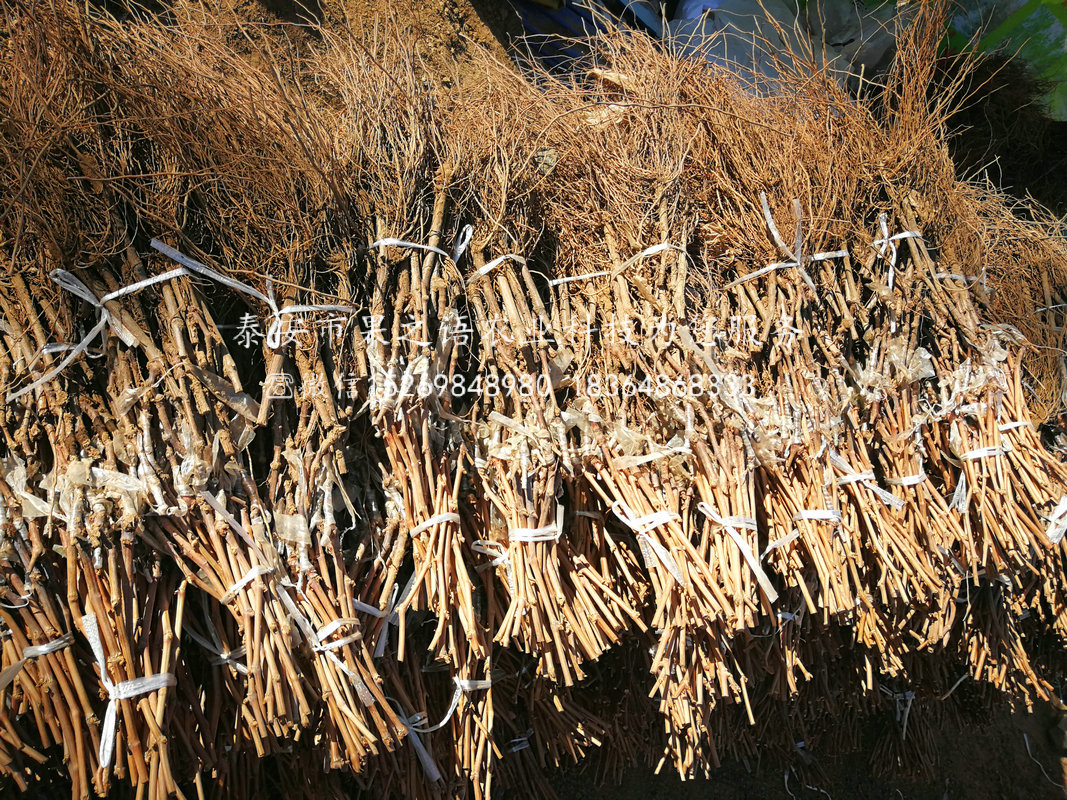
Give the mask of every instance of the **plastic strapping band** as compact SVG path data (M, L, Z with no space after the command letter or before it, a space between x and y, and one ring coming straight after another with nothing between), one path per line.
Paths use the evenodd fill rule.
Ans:
M491 557L490 567L496 567L502 564L506 566L506 570L509 588L509 592L513 595L515 594L515 577L508 553L508 549L501 543L490 540L478 540L472 543L472 551Z
M408 241L392 237L387 237L373 242L368 249L372 250L378 247L396 247L422 250L435 253L451 260L452 256L445 251L437 247Z
M129 346L133 346L137 341L104 306L109 302L140 291L155 284L188 274L188 270L178 268L138 282L109 293L98 299L79 278L72 273L61 269L53 270L49 277L61 287L96 307L98 318L97 323L79 343L70 349L66 357L55 367L43 376L22 389L8 394L5 401L9 403L45 384L51 380L70 364L108 326ZM34 364L43 352L58 352L58 344L49 344L31 360L30 365Z
M510 253L498 257L487 263L473 273L471 277L466 281L468 286L480 277L486 275L506 260L513 260L520 264L524 265L527 263L525 259L515 254Z
M610 509L633 531L643 533L672 521L680 519L677 514L665 510L649 514L639 519L624 501L616 501ZM620 514L620 508L624 513Z
M199 645L215 656L212 660L213 666L220 666L227 665L232 666L235 670L244 675L248 674L248 668L236 659L246 656L246 648L241 646L231 651L224 650L219 642L214 643L207 641L193 630L185 628L183 632L187 634Z
M228 588L220 600L223 603L228 603L243 589L258 577L270 574L273 570L262 565L255 565L248 570L241 578Z
M862 482L864 486L874 493L884 504L898 510L904 507L905 501L895 496L878 486L873 481L875 477L873 471L858 472L843 458L833 450L829 450L828 455L832 465L847 474L842 477L835 477L836 484L843 485L858 481Z
M1063 496L1060 500L1058 504L1048 518L1049 525L1046 531L1046 535L1049 540L1054 546L1059 545L1067 529L1067 496Z
M769 543L768 545L760 556L761 560L765 559L768 554L774 550L781 548L800 537L800 534L798 530L794 529L791 533L786 536Z
M611 276L611 271L598 271L580 275L551 280L549 282L549 286L557 286L569 283L596 277Z
M383 618L390 613L388 609L383 610L357 600L351 600L350 603L356 610L378 618Z
M458 238L453 247L453 251L451 255L453 263L458 263L467 249L473 236L473 228L470 224L466 224L461 230Z
M815 293L816 287L811 277L803 267L801 261L803 254L799 251L802 246L803 240L801 225L799 200L794 200L794 209L797 216L797 239L796 252L789 249L785 244L772 217L766 194L761 191L760 199L765 221L777 246L789 257L790 261L783 265L797 268L808 287Z
M439 524L450 522L460 523L460 517L457 513L451 512L446 512L434 516L413 528L409 531L409 535L414 537Z
M1000 425L998 430L1001 432L1006 432L1015 429L1026 427L1034 427L1031 421L1015 421Z
M684 249L676 245L669 243L660 243L646 248L630 258L615 270L614 274L619 275L631 266L643 259L660 253L669 250L675 250L684 253Z
M358 624L358 620L343 618L332 622L315 632L315 642L312 648L317 652L323 653L330 660L353 682L357 696L365 706L371 706L377 701L360 675L351 669L332 651L359 639L362 634L356 633L332 643L323 644L324 640L345 625L352 624Z
M637 537L646 566L650 567L654 556L669 572L679 585L685 585L680 568L670 551L646 533L640 533Z
M723 288L728 289L774 271L799 266L795 260L787 262L777 262L747 274L727 284ZM816 253L810 256L806 256L804 260L808 263L845 257L849 255L848 250L839 250Z
M793 517L794 521L808 520L817 521L827 521L840 522L842 518L841 512L837 510L825 509L817 509L807 510L798 511Z
M207 490L202 490L201 495L208 504L235 532L252 550L259 558L262 562L267 560L258 546L241 523Z
M543 542L556 541L560 538L561 532L555 524L551 524L540 528L523 528L509 529L508 534L509 540L515 542Z
M191 271L208 278L232 289L256 298L268 306L271 312L272 322L266 337L267 346L272 349L281 347L281 331L282 317L287 314L305 313L317 311L334 311L351 314L357 310L353 307L342 305L290 305L279 309L274 299L271 280L267 280L267 295L249 285L228 277L185 255L179 251L153 238L150 245L155 249Z
M455 677L454 682L456 686L448 709L441 721L434 725L410 724L409 730L418 733L429 733L440 729L450 720L459 704L462 694L466 692L490 689L492 680L461 680ZM424 717L420 714L415 717Z
M6 688L15 678L29 660L35 658L57 652L65 648L74 642L74 635L69 633L47 643L29 646L23 649L21 659L4 670L0 674L0 691Z
M1013 450L1010 446L1006 445L1002 447L994 446L979 448L963 454L960 457L965 460L974 460L989 457L995 457L1003 455Z
M426 749L419 737L416 727L425 715L417 714L407 717L401 711L399 718L406 729L413 748L428 780L432 782L440 781L442 776L432 757Z
M961 513L966 513L969 500L969 490L965 472L961 472L959 481L953 495L950 505L950 510L955 510Z
M394 584L393 590L388 609L384 618L385 622L377 640L373 657L378 658L383 655L388 642L388 632L390 624L399 626L399 616L396 610L397 604L397 595L399 591L399 585ZM413 573L404 589L403 598L404 602L414 589L414 583L417 573Z
M891 485L908 487L920 484L928 478L924 470L916 474L907 476L887 478L885 480L886 483Z
M739 519L735 517L721 517L707 502L700 502L697 507L704 514L717 523L723 526L727 533L732 539L755 576L760 586L772 604L777 601L779 595L749 545L735 528L731 520ZM750 520L753 524L752 530L756 530L755 520ZM747 522L750 518L740 518Z
M113 684L107 673L107 664L96 616L91 613L82 617L82 624L100 671L100 679L108 693L109 699L101 730L98 757L99 766L104 769L109 768L113 759L117 725L116 701L129 699L175 685L176 679L173 674L165 673L148 676Z

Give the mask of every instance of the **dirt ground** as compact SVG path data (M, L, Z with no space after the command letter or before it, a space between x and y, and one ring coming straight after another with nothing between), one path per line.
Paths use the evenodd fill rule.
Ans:
M608 798L613 800L715 798L722 800L750 798L825 798L859 800L1033 800L1066 796L1067 759L1049 743L1048 730L1055 720L1051 706L1043 705L1031 715L999 711L980 721L946 725L931 734L936 748L934 777L921 780L879 777L872 774L871 757L872 741L864 741L857 752L842 756L813 754L817 764L804 770L804 779L793 773L787 778L785 765L725 763L709 780L682 782L665 767L662 775L654 775L649 768L635 767L627 773L622 785L600 787L582 766L559 770L552 780L560 796L569 800ZM371 0L306 0L306 4L289 0L216 0L222 7L249 21L294 24L276 29L279 36L294 38L313 36L299 24L310 19L337 31L349 30L355 36L389 19L400 23L431 70L462 79L466 58L473 48L485 48L506 59L509 43L522 32L518 20L505 0L395 0L387 3ZM1025 734L1033 757L1027 754Z

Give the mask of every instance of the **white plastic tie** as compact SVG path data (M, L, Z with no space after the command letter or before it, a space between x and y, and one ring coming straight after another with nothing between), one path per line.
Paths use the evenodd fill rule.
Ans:
M798 530L794 529L791 533L768 544L760 557L761 560L765 559L770 552L781 548L800 537L800 534Z
M611 510L633 531L637 533L644 533L680 518L677 514L665 510L638 517L625 502L618 500L612 505Z
M855 482L860 482L886 505L896 510L903 508L905 504L904 500L895 496L878 486L874 481L875 476L872 469L862 472L858 471L836 452L831 449L827 452L831 464L841 471L846 472L845 476L835 477L835 482L839 485L846 485Z
M239 592L259 577L270 574L273 570L262 565L254 565L243 576L228 588L220 600L223 603L228 603L234 599Z
M278 308L273 293L272 282L268 279L266 295L250 285L226 276L171 247L153 238L150 245L155 249L189 270L232 289L260 300L270 309L272 320L266 338L266 344L271 349L277 349L281 346L282 318L287 315L325 311L352 314L357 311L353 306L328 304L322 305L299 304Z
M919 473L907 476L886 478L885 481L887 484L896 486L909 487L917 485L925 481L928 477L924 470Z
M71 645L74 641L74 635L69 633L44 644L28 646L23 649L21 659L4 670L0 674L0 693L4 690L15 678L29 660L57 652Z
M697 507L701 512L724 528L733 541L756 578L762 590L772 604L778 600L777 592L750 546L735 527L731 520L741 519L746 521L750 518L725 517L721 516L706 502L700 502ZM753 526L756 520L752 520ZM756 530L755 526L750 530Z
M8 394L5 401L9 403L49 382L88 348L89 344L109 326L127 346L133 346L138 342L105 307L107 303L142 290L158 283L189 274L188 269L178 268L118 289L98 299L81 280L71 272L61 269L52 270L50 277L56 284L94 306L97 310L98 322L77 345L72 347L60 363L41 377L22 389ZM46 345L30 362L31 367L44 352L54 353L70 346L57 343Z
M646 258L669 250L673 250L684 253L684 249L676 245L665 242L648 247L631 257L614 271L614 275L619 275L638 262Z
M950 505L950 510L956 510L962 514L966 514L970 495L965 472L961 472L959 481L954 492Z
M446 512L434 516L413 528L409 531L409 535L414 537L438 525L450 522L460 523L460 517L457 513L451 512Z
M429 733L444 727L452 717L459 704L462 694L473 691L486 690L490 688L493 680L462 680L454 678L455 689L453 693L449 707L444 716L439 722L431 726L418 723L409 723L409 730L418 733ZM424 719L425 714L418 714L415 718Z
M231 651L224 649L218 639L217 632L212 629L211 634L213 642L208 641L189 628L185 628L184 632L198 644L214 656L211 662L213 666L221 666L226 665L231 666L242 675L247 675L249 672L247 667L237 659L246 656L246 648L241 646Z
M646 533L641 533L636 536L638 541L646 567L650 568L654 560L658 560L680 586L685 584L679 565L669 550Z
M509 253L496 258L487 263L473 273L471 277L467 280L467 285L469 285L479 278L488 274L498 266L507 260L513 260L522 265L527 264L526 259L514 254Z
M333 651L360 639L361 633L357 632L334 642L327 643L324 641L345 625L359 625L358 620L347 618L341 618L330 623L315 632L315 642L312 647L315 651L323 654L343 672L353 683L357 696L364 705L369 707L377 701L360 675L348 667Z
M975 460L990 457L996 457L1004 455L1012 450L1009 444L1004 446L993 446L978 448L967 452L959 456L964 460Z
M1045 534L1053 546L1059 545L1067 531L1067 496L1063 496L1060 500L1058 504L1048 518L1049 524Z
M1031 421L1014 421L1000 425L998 429L1000 432L1004 432L1025 427L1034 427Z
M104 769L109 768L113 759L117 725L116 701L129 699L175 685L176 679L172 673L163 673L134 679L115 684L110 679L107 672L107 664L96 616L91 613L82 617L82 624L100 671L100 679L108 693L109 699L102 726L98 757L99 766Z
M494 568L505 564L510 595L514 596L516 587L514 571L510 561L507 547L501 543L490 540L476 540L472 545L472 551L488 556L492 559L488 565Z
M561 532L555 523L539 528L523 528L509 529L508 534L509 541L516 542L545 542L556 541L560 538Z
M793 203L797 226L796 235L796 242L792 250L785 244L773 219L765 192L760 192L760 201L765 221L774 241L781 250L790 260L779 265L771 265L776 268L793 267L797 269L806 284L813 292L817 291L813 280L803 266L803 255L801 251L803 246L802 211L799 200L795 199ZM753 274L730 284L728 287L756 276Z
M800 521L804 520L815 521L824 521L841 522L842 516L840 511L831 509L806 509L797 512L793 517L793 521Z
M553 287L573 282L599 277L610 276L611 271L596 271L579 275L556 279L549 281L549 285Z

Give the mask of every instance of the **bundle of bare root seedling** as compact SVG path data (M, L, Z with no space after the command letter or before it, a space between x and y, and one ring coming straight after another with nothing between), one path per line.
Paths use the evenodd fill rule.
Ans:
M422 73L411 46L388 29L288 51L263 31L184 11L119 21L71 4L7 3L0 63L3 180L0 381L4 388L0 526L0 776L19 790L65 785L77 799L132 786L141 797L342 796L360 786L376 796L489 798L495 786L546 797L553 766L586 761L607 781L636 761L702 775L722 760L854 747L861 721L884 720L878 763L917 772L932 768L931 722L964 680L1026 705L1063 677L1067 473L1050 419L1047 367L1028 342L1051 346L1042 324L1067 276L1064 239L954 176L941 130L957 87L931 87L939 9L927 9L901 37L894 70L853 98L798 52L773 86L664 53L637 35L599 37L587 68L564 79L478 57L456 89ZM1001 288L1023 278L1034 296Z

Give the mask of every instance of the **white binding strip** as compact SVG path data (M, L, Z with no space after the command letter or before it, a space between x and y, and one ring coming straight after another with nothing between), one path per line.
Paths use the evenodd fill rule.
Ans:
M797 512L793 517L793 521L811 520L812 521L827 521L840 522L842 518L841 512L837 510L827 509L806 509Z
M163 673L134 679L115 684L110 679L107 672L107 662L95 613L91 613L82 617L82 624L99 669L101 682L107 691L109 698L101 730L98 757L99 768L108 769L113 759L117 725L116 701L129 699L175 685L176 679L172 673Z
M256 579L261 576L271 574L273 570L262 565L255 565L250 568L242 577L229 587L220 599L220 602L227 603L234 599L237 594Z
M416 721L410 724L409 730L418 733L429 733L439 729L449 722L459 704L462 694L466 692L490 689L493 680L461 680L454 677L455 688L449 707L444 716L437 724L431 726L422 724ZM424 714L417 714L416 718L426 719Z
M368 249L372 250L379 247L396 247L421 250L435 253L451 260L452 256L445 251L437 247L408 241L392 237L386 237L373 242Z
M677 514L665 510L649 514L643 517L637 517L629 506L621 500L617 500L611 507L612 512L633 531L639 533L643 533L672 521L681 519Z
M105 307L111 301L140 291L152 285L184 275L189 274L188 270L177 268L111 292L98 299L78 277L68 271L60 269L53 270L49 277L57 284L97 308L98 322L77 345L70 348L66 357L56 366L41 377L22 389L7 395L6 402L10 403L50 381L71 363L77 356L88 348L89 344L109 326L127 346L133 346L137 341ZM47 345L29 362L31 367L44 352L59 352L58 347L70 347L56 343Z
M676 245L669 243L660 243L646 248L630 258L617 269L614 274L618 275L639 261L647 257L669 250L674 250L684 254L684 249Z
M510 595L514 596L516 587L514 571L510 561L507 547L501 543L490 540L476 540L472 545L472 551L488 556L492 559L488 565L494 568L505 564Z
M235 532L252 550L261 561L267 561L263 553L244 527L212 494L205 489L201 491L201 495L208 504Z
M603 521L604 517L602 513L583 510L578 510L573 513L577 517L583 517L592 519L598 521Z
M1025 427L1034 427L1031 421L1014 421L1000 425L998 429L1000 432L1004 432Z
M684 580L679 566L670 551L646 533L641 533L636 536L638 541L646 567L650 569L654 559L661 563L679 585L684 585Z
M1048 526L1046 530L1046 535L1053 546L1057 546L1062 540L1067 529L1067 494L1059 500L1059 502L1048 518Z
M225 650L217 640L217 635L213 632L216 643L209 642L194 631L184 627L183 632L187 634L202 647L213 654L212 665L217 666L229 665L244 676L249 673L247 666L235 659L245 657L247 648L241 646L231 651Z
M561 532L555 523L539 528L523 528L509 529L508 534L509 541L518 542L543 542L556 541L560 538Z
M953 494L950 506L950 510L955 510L964 515L967 511L970 494L966 476L966 473L961 471L959 481Z
M797 267L797 262L793 261L777 262L747 274L727 284L723 288L728 289L759 277L776 270ZM837 250L817 253L813 255L804 257L805 262L809 263L846 257L850 253L846 250Z
M378 618L384 618L391 612L387 609L383 610L357 600L353 600L349 602L356 610Z
M697 507L700 511L713 521L723 526L727 533L732 539L756 578L758 583L770 602L775 603L778 598L777 592L763 568L749 545L729 520L739 519L735 517L721 517L707 502L700 502Z
M800 537L800 534L798 530L794 529L791 533L768 544L760 557L761 560L765 559L768 554L773 551L781 548Z
M895 496L878 486L874 481L875 476L872 469L860 473L841 456L830 448L828 454L831 464L838 469L846 473L846 476L835 477L835 481L839 486L858 481L871 491L886 505L896 510L903 508L905 504L904 500Z
M21 659L4 670L0 674L0 693L4 690L15 678L29 660L60 651L75 642L73 634L69 633L44 644L28 646L22 650Z
M522 265L527 264L526 259L514 254L509 253L498 257L487 263L473 273L471 277L466 281L468 286L480 277L486 275L506 260L513 260Z
M925 481L928 477L924 470L919 472L920 473L907 476L886 478L885 482L890 485L908 487L917 485Z
M993 446L978 448L965 453L960 456L963 460L975 460L988 457L995 457L1003 455L1011 451L1013 449L1007 444L1004 446Z
M549 286L557 286L569 283L592 278L612 275L610 271L598 271L580 275L551 280L549 282Z
M460 523L460 517L457 513L451 512L446 512L434 516L413 528L409 530L409 535L414 537L437 525L449 522Z
M399 710L399 703L391 698L388 698L398 710L398 717L405 728L413 748L427 778L431 782L436 782L442 780L442 776L432 757L423 744L417 732L417 727L425 718L424 714L415 714L409 717Z
M760 192L760 200L765 221L777 246L787 255L791 263L787 262L787 266L796 267L807 286L815 293L816 287L811 277L803 267L801 260L803 256L800 250L803 243L803 239L800 214L801 208L799 200L795 199L793 204L795 213L797 217L797 235L796 252L788 248L783 241L772 216L765 192Z
M327 638L345 625L359 625L358 619L342 618L332 622L315 632L314 650L324 654L331 661L353 682L357 696L364 705L369 707L375 703L376 699L369 690L361 676L346 665L333 651L360 639L362 634L358 632L334 642L324 643Z
M271 312L272 322L266 337L267 346L272 349L278 349L281 345L281 335L282 317L287 314L304 313L319 311L334 311L351 314L357 310L353 307L344 305L290 305L279 309L274 299L271 279L267 279L267 295L249 285L226 276L171 247L153 238L150 246L186 268L236 291L246 294L259 300L268 306Z
M692 452L688 444L678 447L661 449L654 452L637 456L621 456L613 460L612 465L615 469L626 469L642 465L658 459L681 454L684 455Z
M461 229L458 239L454 244L451 256L453 262L458 263L467 249L473 237L473 229L472 225L468 224Z

